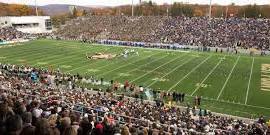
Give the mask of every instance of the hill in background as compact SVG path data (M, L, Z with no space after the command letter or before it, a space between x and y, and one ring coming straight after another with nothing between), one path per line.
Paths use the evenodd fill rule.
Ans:
M65 14L69 12L70 11L69 7L73 5L59 4L49 4L51 5L39 6L39 8L47 15L52 16L56 15ZM91 7L77 6L75 7L79 10L84 10L88 11L91 10Z
M209 12L209 5L204 5L179 3L175 3L172 5L165 4L163 5L157 5L156 3L148 2L143 2L139 5L135 5L134 10L134 16L155 16L159 15L164 16L168 15L173 16L187 16L191 17L196 16L208 16ZM270 5L250 5L240 6L233 4L227 6L217 5L214 4L212 7L212 17L243 17L256 18L260 17L265 18L270 18ZM131 16L131 5L123 5L121 6L112 7L100 6L76 6L76 9L81 13L78 16L82 15L81 12L94 15L126 15ZM16 16L35 15L35 7L32 5L28 5L10 4L0 3L0 16ZM51 5L39 6L39 15L46 15L53 16L64 15L68 14L72 5L60 4L49 4Z
M3 3L0 2L0 16L22 16L31 15L35 15L35 6L31 5L10 4ZM69 12L69 7L72 5L58 4L49 4L51 5L40 6L38 7L40 16L41 15L46 15L53 16L63 14L65 14ZM88 7L80 6L76 6L78 10L83 10L90 11L92 7L99 7L97 6Z

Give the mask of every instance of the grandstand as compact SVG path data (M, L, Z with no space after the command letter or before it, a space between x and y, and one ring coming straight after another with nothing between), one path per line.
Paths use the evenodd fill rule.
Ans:
M204 17L194 17L190 18L188 17L144 16L137 17L115 16L91 16L89 17L83 17L69 21L66 25L62 26L55 34L63 39L82 40L80 39L95 40L101 40L105 39L125 41L145 42L152 43L163 43L172 44L176 43L182 45L204 46L228 48L241 48L246 49L253 48L255 49L269 51L270 37L269 29L265 29L270 25L270 19L257 19L231 18L226 19L220 18L216 18L212 19L210 24L208 18Z
M62 108L61 110L71 111L72 118L74 113L78 111L81 116L89 117L92 116L113 120L120 125L127 124L130 119L132 124L128 127L137 129L141 126L146 126L150 129L154 129L158 132L172 132L176 130L180 133L188 133L201 134L208 133L227 134L231 132L247 133L264 132L268 130L265 118L260 116L262 114L268 117L269 104L264 100L267 100L269 95L268 91L261 90L259 82L261 82L261 75L259 63L265 63L266 70L269 62L269 57L242 55L238 55L233 52L222 52L213 53L200 51L196 49L181 48L168 50L168 48L161 49L160 46L142 46L142 43L130 44L130 42L120 42L126 47L115 45L108 41L105 41L98 44L91 44L74 41L44 40L38 40L25 43L21 46L5 47L0 49L0 57L1 63L12 63L10 64L2 64L1 73L2 82L1 86L2 92L2 96L6 97L6 95L14 100L18 98L24 101L32 98L41 105L38 109L47 112L51 112L54 107ZM139 54L126 57L120 57L110 60L92 60L85 58L85 54L96 54L97 52L116 53L122 53L127 47L135 47ZM260 118L260 122L256 120L215 113L217 112L252 118ZM187 107L180 107L177 114L173 113L179 105ZM177 123L172 118L181 116ZM206 122L202 129L199 121ZM138 98L145 99L144 103L139 102ZM265 77L268 77L268 71L264 71ZM264 89L269 89L266 81ZM171 126L175 127L172 129L166 129ZM65 111L61 111L57 114L65 113ZM158 118L160 114L165 118ZM21 93L16 97L16 92ZM148 90L153 87L154 91ZM115 96L111 98L111 93ZM194 95L204 95L202 97ZM27 65L26 67L18 65ZM16 82L11 80L15 78ZM171 99L170 103L167 101Z

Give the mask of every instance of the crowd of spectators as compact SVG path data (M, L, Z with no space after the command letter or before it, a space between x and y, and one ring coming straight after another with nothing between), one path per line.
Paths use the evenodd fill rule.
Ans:
M160 27L165 19L165 17L150 17L152 16L144 17L140 17L136 18L124 16L92 16L88 17L78 18L70 21L63 27L59 29L56 35L63 38L75 39L84 38L95 40L104 39L118 40L120 39L126 41L137 41L152 42L151 38L155 35L154 31Z
M123 95L118 96L112 93L100 92L95 92L84 88L80 88L75 85L75 81L88 80L84 76L76 75L64 74L59 71L49 71L45 69L41 69L7 64L0 64L0 134L11 135L90 135L116 135L120 134L125 135L144 135L173 134L177 135L186 134L262 134L269 134L270 130L262 116L259 120L246 122L244 121L221 116L217 116L208 111L188 107L184 109L176 106L165 106L162 101L154 103L149 101L139 100L127 97Z
M175 18L168 19L165 23L164 27L158 33L160 37L165 38L170 42L175 42L181 44L209 46L213 47L217 46L222 47L229 47L240 46L244 48L255 48L265 50L269 50L270 39L270 35L269 28L266 27L270 24L270 20L260 19L248 19L230 18L226 19L220 18L214 18L210 20L207 18L190 18L179 17Z
M171 17L149 16L132 17L122 16L92 16L88 17L82 17L70 21L64 26L58 30L55 34L61 38L66 39L75 39L102 40L110 40L133 41L141 42L162 43L178 43L184 45L209 46L214 47L239 47L247 49L248 48L254 48L262 50L269 50L270 40L270 32L269 28L270 24L270 19L258 19L236 18L215 18L211 19L204 17Z
M12 27L2 27L4 28L0 28L0 41L9 41L19 39L23 39L27 37L27 34L24 33L19 31Z

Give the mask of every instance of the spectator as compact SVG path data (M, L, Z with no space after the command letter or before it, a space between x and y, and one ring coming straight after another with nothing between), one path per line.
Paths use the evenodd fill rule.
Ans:
M10 41L14 40L19 39L27 38L28 35L30 35L19 31L12 27L3 27L1 28L0 29L0 42L3 41Z
M62 135L77 135L77 132L75 128L70 126L71 127L66 128L63 133Z
M262 117L256 121L249 123L223 116L212 115L211 112L201 109L199 111L194 107L193 112L188 107L186 110L178 107L154 104L154 102L140 101L123 95L119 96L107 93L101 93L85 90L84 92L77 88L67 91L65 91L67 80L74 82L77 78L75 76L58 72L49 72L46 70L28 67L5 64L0 64L0 69L1 73L0 78L0 124L1 134L27 134L50 135L71 134L86 135L90 133L94 135L99 135L106 134L110 135L122 133L125 134L147 134L151 135L156 134L184 134L213 133L214 130L218 134L262 134L268 132L269 130L266 120ZM54 87L44 81L32 82L29 75L35 70L40 78L48 79L46 75L54 76L56 74L62 76L58 78L64 84ZM84 114L86 115L79 115L78 112ZM169 93L165 95L174 95ZM17 72L21 70L23 72Z
M74 19L70 21L54 34L62 39L81 40L87 41L114 40L112 43L123 43L119 41L132 41L150 43L177 43L181 45L207 46L214 47L233 48L231 49L240 48L246 49L253 48L261 50L269 50L270 34L268 29L267 29L270 24L270 19L258 19L236 18L214 18L210 20L206 17L171 17L149 16L132 17L120 16L91 16ZM122 44L127 45L130 43L128 42ZM140 46L139 43L135 45ZM167 46L163 47L167 49Z
M129 130L127 126L124 126L122 130L121 135L130 135Z
M30 112L26 112L22 115L23 125L23 129L20 135L35 135L35 128L36 127L32 126L32 114Z
M22 130L23 126L23 122L20 116L18 115L14 115L10 117L6 120L6 135L20 135L20 133Z

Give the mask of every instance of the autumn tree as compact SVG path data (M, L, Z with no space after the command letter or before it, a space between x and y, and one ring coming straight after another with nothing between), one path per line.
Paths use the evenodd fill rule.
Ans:
M85 10L82 11L82 16L86 16L87 15L87 11Z
M78 17L78 12L77 7L74 6L71 12L70 16L71 18L75 18Z
M266 18L270 18L270 5L265 5L267 6L263 6L262 5L261 10L262 17Z
M176 3L176 1L172 6L171 11L171 15L174 16L185 16L192 17L194 13L194 10L192 6L187 4L180 3Z
M223 7L219 6L217 6L215 12L214 13L214 17L215 17L219 18L224 17L224 12Z
M13 4L8 4L0 3L0 16L21 16L34 15L36 14L35 9L34 7L29 6L25 5ZM38 9L39 15L44 15L44 14L41 9Z
M60 26L65 24L65 22L71 19L69 14L64 14L60 15L52 16L51 18L53 26L57 28Z
M245 7L244 6L241 10L240 8L239 15L239 17L255 18L261 17L262 13L260 7L256 5L249 5Z

